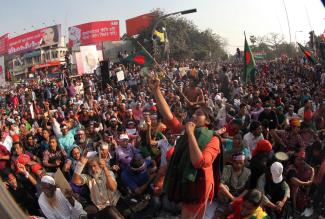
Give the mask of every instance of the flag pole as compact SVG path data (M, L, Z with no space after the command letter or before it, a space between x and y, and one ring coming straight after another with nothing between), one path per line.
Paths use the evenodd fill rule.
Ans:
M244 55L243 53L244 61L244 68L243 77L243 81L247 86L247 78L245 69L246 67L245 68L246 63L245 58L245 46L246 42L247 38L246 40L246 34L244 29L244 35L245 39L244 46Z
M137 41L137 43L142 49L154 62L163 73L165 76L172 84L177 90L187 103L191 102L188 99L183 93L180 89L175 83L167 74L165 70L163 68L150 53L146 50L142 44Z

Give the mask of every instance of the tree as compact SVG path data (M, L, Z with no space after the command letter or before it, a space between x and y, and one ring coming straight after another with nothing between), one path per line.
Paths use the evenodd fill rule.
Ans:
M253 35L251 35L249 39L251 40L249 41L253 44L251 45L254 46L257 40L257 38Z
M292 57L296 57L298 56L297 51L297 50L294 45L286 42L282 42L284 43L279 44L277 50L275 51L275 55L279 57L280 56L283 54L285 54L289 57L294 58Z
M271 48L276 50L280 44L284 42L284 36L282 34L276 33L270 33L265 36L264 35L264 39L265 43L270 44L268 45L272 47Z
M297 57L297 49L295 48L293 44L288 43L284 41L284 39L283 35L276 33L270 33L263 36L253 36L253 40L256 40L256 44L251 46L252 52L262 52L266 54L266 59L272 59L282 57L280 56L284 54L291 58ZM252 35L249 39L251 40Z

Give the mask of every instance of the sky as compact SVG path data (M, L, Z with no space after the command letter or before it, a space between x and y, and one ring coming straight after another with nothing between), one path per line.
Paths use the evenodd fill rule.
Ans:
M234 53L237 47L242 49L244 44L244 37L243 32L245 31L247 36L253 35L258 36L262 36L268 33L273 32L283 34L286 41L290 41L288 26L284 4L286 4L291 32L291 42L297 41L303 43L308 41L309 37L308 32L313 29L317 35L323 33L325 28L325 9L320 0L114 0L27 0L0 0L1 5L0 10L0 36L8 32L12 36L16 36L36 29L55 24L61 24L63 35L67 33L67 27L76 25L93 21L104 20L120 20L120 36L126 32L125 24L125 20L151 11L158 8L168 13L195 8L197 9L197 13L182 15L188 19L193 21L198 27L202 31L209 28L215 33L226 39L228 53Z

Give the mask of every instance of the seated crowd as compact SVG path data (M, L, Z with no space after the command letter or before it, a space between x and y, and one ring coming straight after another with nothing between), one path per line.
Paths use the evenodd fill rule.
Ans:
M179 136L172 133L161 118L155 102L143 78L140 80L139 69L129 70L125 69L127 76L125 81L106 87L101 96L99 89L92 83L74 79L65 87L61 81L43 85L33 85L17 87L15 92L2 92L0 120L0 173L2 181L17 203L29 215L50 218L123 218L132 217L138 213L145 212L153 217L164 211L174 215L180 215L180 205L167 199L163 186L168 164ZM308 91L298 87L298 93L282 85L292 74L282 74L276 69L295 65L282 63L273 65L275 73L266 76L260 80L260 87L251 85L244 88L238 81L238 68L233 66L223 67L220 77L212 71L198 69L199 84L193 85L204 99L205 104L212 108L217 122L213 130L226 129L221 136L223 153L223 167L218 193L214 198L217 205L213 218L275 218L279 219L301 214L307 217L314 213L321 217L325 215L325 151L324 147L325 109L324 93L317 93L321 85L311 85ZM169 106L179 121L185 122L192 106L186 106L167 81L162 81L162 88ZM174 80L186 83L192 76L180 76L178 68L174 72ZM292 81L292 87L300 86L303 80ZM139 77L135 86L126 83ZM226 88L222 77L226 77L228 85ZM67 188L62 187L62 181L67 181ZM271 82L278 81L277 88ZM64 177L57 177L60 171ZM137 218L145 218L145 213Z

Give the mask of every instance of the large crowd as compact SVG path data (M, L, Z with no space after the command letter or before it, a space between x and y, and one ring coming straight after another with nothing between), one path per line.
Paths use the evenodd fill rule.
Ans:
M244 218L253 219L272 218L325 217L325 70L319 65L311 65L304 58L270 61L259 63L254 77L247 83L242 82L242 64L221 61L217 63L188 61L174 62L169 66L165 66L166 76L155 68L146 76L139 66L128 63L111 63L109 70L110 83L102 84L98 78L88 75L17 84L14 89L0 91L0 173L2 181L17 203L28 215L49 218L155 218L163 212L183 218L204 218L207 206L214 200L215 206L213 218ZM116 73L123 69L125 80L117 81Z

